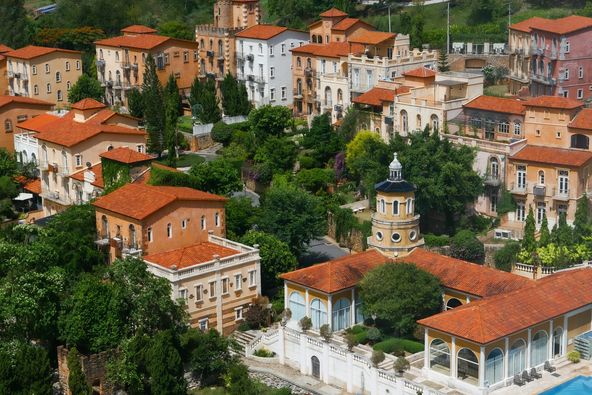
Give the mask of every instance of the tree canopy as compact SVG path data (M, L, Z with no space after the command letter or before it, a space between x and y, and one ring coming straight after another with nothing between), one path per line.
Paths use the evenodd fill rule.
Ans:
M240 169L235 166L234 163L223 158L219 158L209 162L205 162L193 165L188 174L194 178L196 183L195 188L212 193L227 196L234 192L242 190L243 186L240 175Z
M292 113L289 108L282 106L276 106L266 105L250 111L248 119L258 141L261 142L265 141L270 136L278 136L282 135L284 131L292 122Z
M68 98L71 103L75 103L86 98L90 98L94 99L98 101L102 101L103 97L104 91L97 79L90 77L86 74L82 74L79 78L76 83L73 84L68 92Z
M232 74L227 73L220 86L220 89L222 97L222 104L225 116L231 116L248 115L252 108L252 104L250 103L245 85L238 82L236 78Z
M148 151L161 155L164 149L165 139L164 133L165 127L165 115L163 101L163 88L156 72L156 66L154 58L149 54L146 58L143 85L142 84L143 111L146 129L148 136Z
M3 0L0 4L0 42L15 49L25 46L29 43L31 31L31 27L27 18L27 14L24 5L24 0Z
M197 76L191 86L189 100L189 102L192 108L193 116L197 118L202 124L216 123L222 119L222 116L216 91L215 81L208 77L203 83Z
M327 113L314 118L311 127L305 135L303 141L303 146L308 149L312 150L311 156L319 163L323 164L333 157L342 149L343 145L340 137L333 129L331 125L331 118Z

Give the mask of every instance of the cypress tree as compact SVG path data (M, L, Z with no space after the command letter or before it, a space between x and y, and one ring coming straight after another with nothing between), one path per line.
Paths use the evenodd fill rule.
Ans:
M574 242L574 233L572 228L567 224L566 217L565 213L560 213L558 223L551 236L551 241L556 244L560 246L571 246Z
M165 140L168 153L167 159L170 166L175 166L177 154L176 152L177 140L177 123L180 111L180 105L181 101L175 77L171 73L164 91L165 119Z
M220 88L222 99L222 105L224 110L224 114L228 116L248 115L252 107L251 103L249 102L246 87L235 79L231 74L227 74L221 84Z
M448 58L447 51L445 47L442 47L439 52L438 65L438 71L441 72L446 72L450 70L450 67L448 62Z
M146 58L144 77L142 88L142 92L145 124L148 135L148 151L155 153L160 157L164 148L164 114L163 89L156 72L156 65L153 57L149 54Z
M588 235L590 230L589 206L589 202L586 193L579 200L578 198L576 209L574 221L574 238L576 242L582 241L582 237Z
M134 89L129 90L127 97L128 101L128 109L130 113L133 117L140 118L144 118L144 106L142 94L137 88L132 88Z
M68 381L68 385L69 389L73 395L89 395L93 392L91 388L86 381L86 378L82 370L82 367L80 361L80 355L76 347L73 347L68 354L67 360L69 372Z
M548 222L547 217L545 212L541 224L539 241L538 246L543 247L549 244L551 240L551 237L550 232L548 226Z
M529 212L526 219L524 229L524 235L522 241L522 248L530 252L534 251L536 247L535 232L535 222L534 215L532 207L530 207Z
M159 332L154 336L146 353L146 368L148 375L152 394L183 395L187 394L186 384L184 377L183 365L179 351L179 347L178 340L169 329L168 330Z
M216 92L215 81L209 78L204 81L206 82L201 82L196 78L193 83L191 88L189 101L192 107L193 115L203 124L215 123L221 120L222 116L221 115L220 104Z

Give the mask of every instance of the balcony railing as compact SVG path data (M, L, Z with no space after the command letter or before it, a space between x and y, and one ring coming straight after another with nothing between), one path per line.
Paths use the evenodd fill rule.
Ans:
M528 183L523 183L517 184L519 183L512 183L510 192L514 194L519 194L523 195L527 194Z
M570 199L570 193L569 189L564 189L554 188L553 191L553 199L561 201L566 201Z
M539 75L531 72L530 77L531 75L531 79L537 82L550 85L556 85L557 81L555 78L549 76Z
M495 187L499 187L501 184L501 180L499 176L497 175L487 175L485 178L484 183L487 185Z
M293 97L296 99L302 99L303 96L302 91L303 90L294 89L293 92Z
M546 186L544 185L537 184L533 186L533 194L535 197L544 198L546 195Z

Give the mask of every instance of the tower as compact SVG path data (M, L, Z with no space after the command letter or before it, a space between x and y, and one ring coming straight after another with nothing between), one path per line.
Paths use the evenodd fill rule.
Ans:
M408 254L411 250L424 244L419 228L420 215L415 215L414 210L415 193L416 187L403 179L402 166L397 157L397 153L394 153L394 157L389 166L389 178L375 185L376 195L376 211L372 217L372 234L368 239L368 245L389 256L403 256Z

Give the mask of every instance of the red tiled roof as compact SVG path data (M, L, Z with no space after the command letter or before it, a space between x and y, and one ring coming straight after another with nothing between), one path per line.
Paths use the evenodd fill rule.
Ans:
M80 54L80 51L69 50L57 48L43 47L30 45L19 49L4 53L5 56L10 57L22 59L32 59L41 56L49 54L55 52L60 52L76 54Z
M106 105L94 99L90 98L86 98L74 103L71 107L72 109L83 110L96 109L108 107Z
M355 286L363 277L367 272L374 268L386 263L389 259L375 250L368 250L361 253L349 255L326 262L280 275L280 278L301 285L327 293L332 293Z
M455 290L482 298L512 291L519 289L532 283L530 279L517 275L505 272L499 270L434 253L424 249L416 248L407 256L396 259L397 262L413 263L419 268L431 273L439 279L442 286L449 289Z
M554 274L533 282L528 286L509 293L502 294L467 304L418 321L420 325L440 331L481 344L487 344L491 342L549 320L592 303L592 269L584 268Z
M394 39L397 35L394 33L383 32L377 31L368 31L362 30L357 32L348 38L348 41L352 43L366 44L369 45L376 45L381 43L387 40Z
M525 106L538 107L543 107L561 109L575 109L583 106L585 104L579 100L555 96L539 96L525 101L524 104Z
M35 178L37 179L28 180L23 186L24 189L32 193L37 194L41 194L41 181L39 178Z
M224 197L193 189L184 187L152 186L134 183L128 184L96 200L93 205L97 207L139 220L142 220L163 208L176 201L211 201L224 202L228 199Z
M32 131L38 131L46 125L60 119L60 117L50 114L41 114L22 122L17 125L20 128Z
M544 18L538 17L535 17L510 25L509 29L521 31L526 33L530 33L533 26L543 25L544 23L548 21L549 20Z
M131 25L121 29L121 32L126 33L135 33L140 34L155 33L158 31L154 29L147 26L141 25Z
M15 103L32 104L41 105L49 107L53 107L53 104L42 100L27 97L19 96L11 96L5 95L0 97L0 108L11 103Z
M265 24L259 24L243 30L235 35L237 37L254 39L263 40L267 40L272 38L288 30L289 29L285 27Z
M2 44L0 44L0 53L3 53L13 51L14 49Z
M394 102L394 96L401 93L405 93L409 92L409 87L403 86L396 89L392 89L375 87L366 92L359 96L353 99L352 102L360 104L364 104L374 106L381 106L383 102Z
M140 34L136 35L123 35L96 41L94 44L113 47L125 47L148 50L152 49L168 41L178 42L197 47L198 43L190 40L184 40L153 34Z
M570 128L584 129L588 130L592 130L592 108L584 108L579 112L569 125Z
M576 15L571 15L566 17L558 19L552 20L546 20L545 22L536 24L531 27L534 30L538 30L545 31L558 34L565 34L592 27L592 18Z
M333 42L326 44L307 44L290 50L294 53L304 53L310 55L314 55L322 57L328 57L335 58L344 57L351 53L361 53L364 49L363 45L357 44L351 44L347 42Z
M143 256L145 261L170 269L174 266L177 270L212 261L214 260L216 255L220 258L228 257L240 253L239 251L233 249L209 242L203 242L179 249Z
M154 159L147 154L141 153L126 147L118 147L100 154L99 157L107 159L122 163L129 164L147 161Z
M525 111L525 107L520 100L483 95L474 99L463 106L465 108L481 110L502 113L511 114L524 115Z
M327 18L334 17L343 17L348 15L348 14L334 7L320 14L320 17L329 17Z
M423 78L435 77L437 73L433 70L429 69L425 67L420 67L415 69L407 71L402 74L405 76Z
M90 184L98 188L104 189L104 181L102 171L102 167L101 163L93 165L90 169L95 175L95 181ZM84 174L87 169L83 169L71 175L70 174L70 178L84 183Z
M358 23L360 23L368 26L372 28L374 27L365 22L357 18L344 18L334 25L332 28L333 31L339 31L341 32L349 30L352 27Z
M512 156L511 155L510 160L532 162L572 167L580 167L589 162L592 158L592 152L588 151L567 149L543 146L527 145Z

